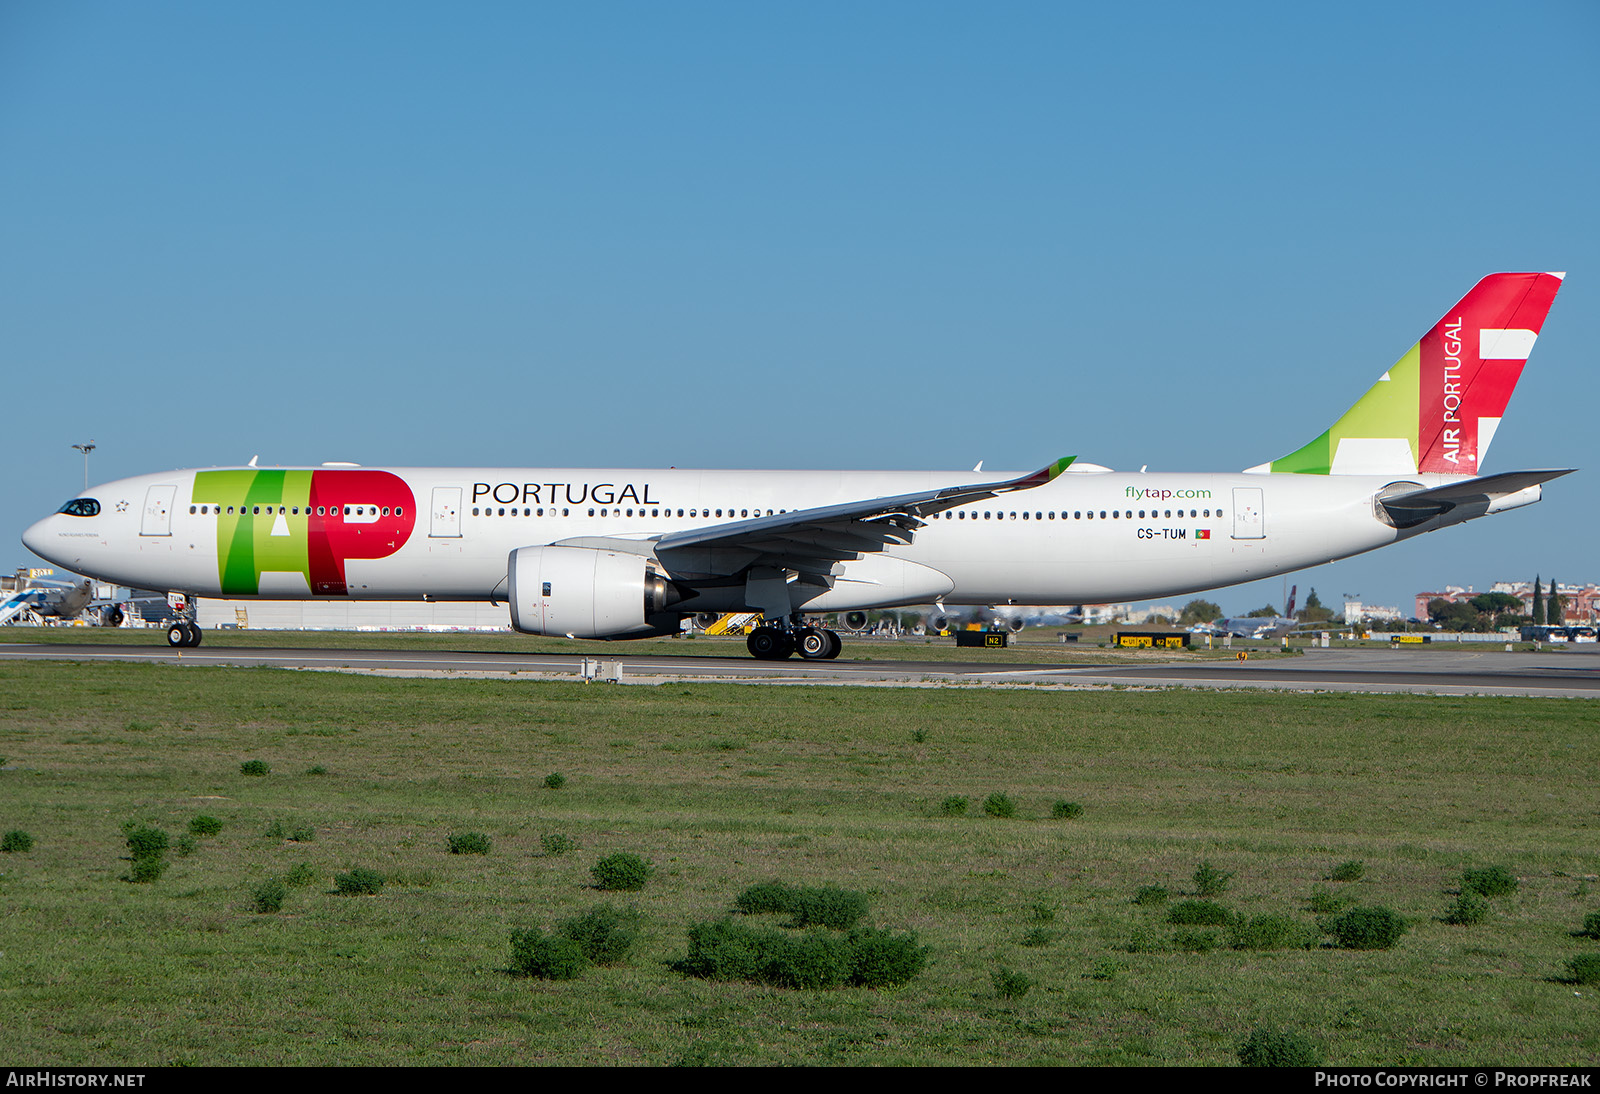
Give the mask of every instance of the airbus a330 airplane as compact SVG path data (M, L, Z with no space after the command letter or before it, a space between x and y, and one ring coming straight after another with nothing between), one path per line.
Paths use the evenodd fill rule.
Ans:
M839 637L806 623L807 615L916 604L979 605L1123 602L1207 590L1317 565L1539 500L1542 484L1568 470L1478 473L1504 409L1562 281L1560 273L1501 273L1483 279L1323 434L1287 456L1237 474L1118 473L1066 457L1034 473L971 481L972 474L876 472L363 468L341 463L306 469L242 467L168 472L105 483L28 528L23 543L55 565L108 582L195 596L279 599L414 599L506 602L514 628L525 633L609 639L676 633L686 616L704 612L760 612L748 649L759 659L837 657ZM191 608L167 633L172 645L199 644Z

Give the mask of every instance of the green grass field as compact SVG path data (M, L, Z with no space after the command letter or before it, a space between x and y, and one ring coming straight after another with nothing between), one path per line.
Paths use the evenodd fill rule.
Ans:
M0 1022L13 1066L212 1064L1229 1064L1251 1028L1271 1023L1312 1037L1330 1064L1593 1064L1600 1056L1598 989L1565 981L1567 960L1600 947L1575 932L1600 902L1600 817L1598 708L1581 700L1183 692L594 685L386 678L286 671L31 662L0 665L0 830L31 833L33 849L0 855ZM900 988L801 991L689 978L672 970L693 923L723 916L746 885L774 879L867 891L871 924L916 934L932 950L926 971ZM1411 928L1390 951L1176 949L1164 906L1133 903L1140 886L1161 885L1183 900L1203 859L1235 875L1218 901L1243 916L1286 915L1312 927L1311 893L1392 907ZM628 961L561 982L510 976L510 933L583 912L610 898L643 914L643 943ZM151 884L131 884L123 823L157 824L176 839L198 813L224 822ZM1443 923L1463 868L1501 864L1521 880L1475 927ZM648 886L620 897L594 890L589 867L614 851L638 852L656 865ZM252 891L302 863L315 875L273 914L256 913ZM358 865L389 876L378 896L338 896L333 877ZM1036 982L1024 996L1002 997L993 975L1004 966ZM485 832L491 853L450 855L450 835ZM1014 819L986 817L981 803L998 790L1018 805ZM1326 880L1347 859L1365 863L1360 881ZM1082 803L1076 819L1050 819L1058 800ZM966 816L940 815L951 795L971 800ZM544 850L554 834L577 844L565 855ZM271 766L263 778L240 774L248 759Z

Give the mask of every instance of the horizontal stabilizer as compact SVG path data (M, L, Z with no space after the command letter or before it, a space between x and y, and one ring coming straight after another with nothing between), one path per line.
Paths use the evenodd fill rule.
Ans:
M1408 528L1463 506L1481 506L1483 513L1518 507L1539 500L1539 486L1543 483L1571 473L1574 469L1548 469L1510 472L1453 482L1442 486L1417 490L1378 499L1397 527ZM1525 493L1526 497L1509 504L1498 504Z

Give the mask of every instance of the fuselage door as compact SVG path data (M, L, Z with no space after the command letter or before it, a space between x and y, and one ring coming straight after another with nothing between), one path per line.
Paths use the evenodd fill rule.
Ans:
M141 524L140 536L171 536L171 513L177 487L173 485L156 485L148 488Z
M430 538L459 538L461 534L460 527L461 487L435 487L432 492Z
M1232 534L1234 539L1260 539L1265 537L1262 488L1234 488L1233 495L1234 524Z

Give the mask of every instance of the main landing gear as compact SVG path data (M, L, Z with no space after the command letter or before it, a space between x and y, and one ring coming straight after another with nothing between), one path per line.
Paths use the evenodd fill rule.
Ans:
M173 623L167 630L167 638L169 646L193 648L199 646L203 637L201 629L194 623L184 620L180 620Z
M837 658L842 649L842 642L836 633L830 630L807 626L797 620L780 624L765 623L752 631L747 640L747 647L754 658L765 660L784 660L797 651L805 660L829 660Z

